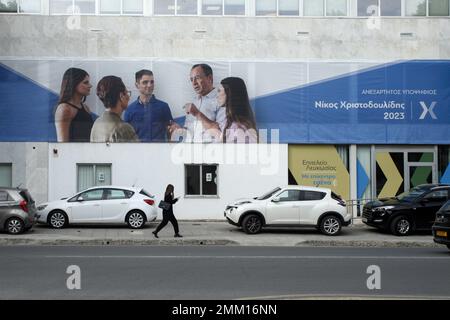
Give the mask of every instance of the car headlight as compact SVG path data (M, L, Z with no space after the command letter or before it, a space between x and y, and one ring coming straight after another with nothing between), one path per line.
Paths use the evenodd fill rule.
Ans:
M373 212L375 212L379 214L380 216L384 216L386 213L395 208L395 206L382 206L384 207L380 207L373 209Z
M37 210L41 211L45 209L48 205L41 205L37 207Z

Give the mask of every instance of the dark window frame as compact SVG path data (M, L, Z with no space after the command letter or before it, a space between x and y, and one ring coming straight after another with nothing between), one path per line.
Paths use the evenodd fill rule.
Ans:
M197 164L191 163L193 164L185 164L184 167L184 186L185 188L184 193L184 197L187 198L219 198L219 164L215 163L205 163ZM203 189L203 167L206 166L215 166L216 168L216 194L213 195L209 194L204 194ZM187 183L187 171L188 167L193 167L191 166L195 166L200 168L199 172L200 188L200 193L198 194L188 194L187 192L188 188Z

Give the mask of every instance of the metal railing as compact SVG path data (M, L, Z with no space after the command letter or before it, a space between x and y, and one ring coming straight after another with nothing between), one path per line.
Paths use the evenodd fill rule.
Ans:
M362 218L363 209L364 205L371 201L374 201L374 199L357 199L353 200L346 200L346 204L347 212L351 214L353 220Z

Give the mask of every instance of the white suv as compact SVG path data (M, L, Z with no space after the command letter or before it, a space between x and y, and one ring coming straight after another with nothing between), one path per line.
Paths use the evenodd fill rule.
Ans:
M324 234L332 236L339 234L342 226L348 226L351 222L351 215L347 212L345 202L340 197L327 188L319 188L294 185L281 188L279 187L257 198L240 200L232 204L227 206L224 214L230 224L241 227L247 234L255 234L261 231L262 227L267 226L314 226Z

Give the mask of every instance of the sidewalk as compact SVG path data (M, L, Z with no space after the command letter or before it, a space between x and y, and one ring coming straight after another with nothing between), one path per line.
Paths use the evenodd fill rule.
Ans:
M16 236L0 233L0 245L223 245L246 246L336 246L369 247L446 247L434 243L431 233L425 232L406 237L397 237L366 226L358 222L348 227L344 227L340 236L331 237L323 235L314 229L287 229L275 228L265 229L262 233L255 235L248 235L238 228L231 225L224 221L179 221L180 229L183 238L173 238L173 229L170 223L159 233L159 239L154 238L152 232L159 222L147 224L144 229L134 230L129 229L125 226L73 226L60 230L51 229L49 226L37 225L29 232Z

